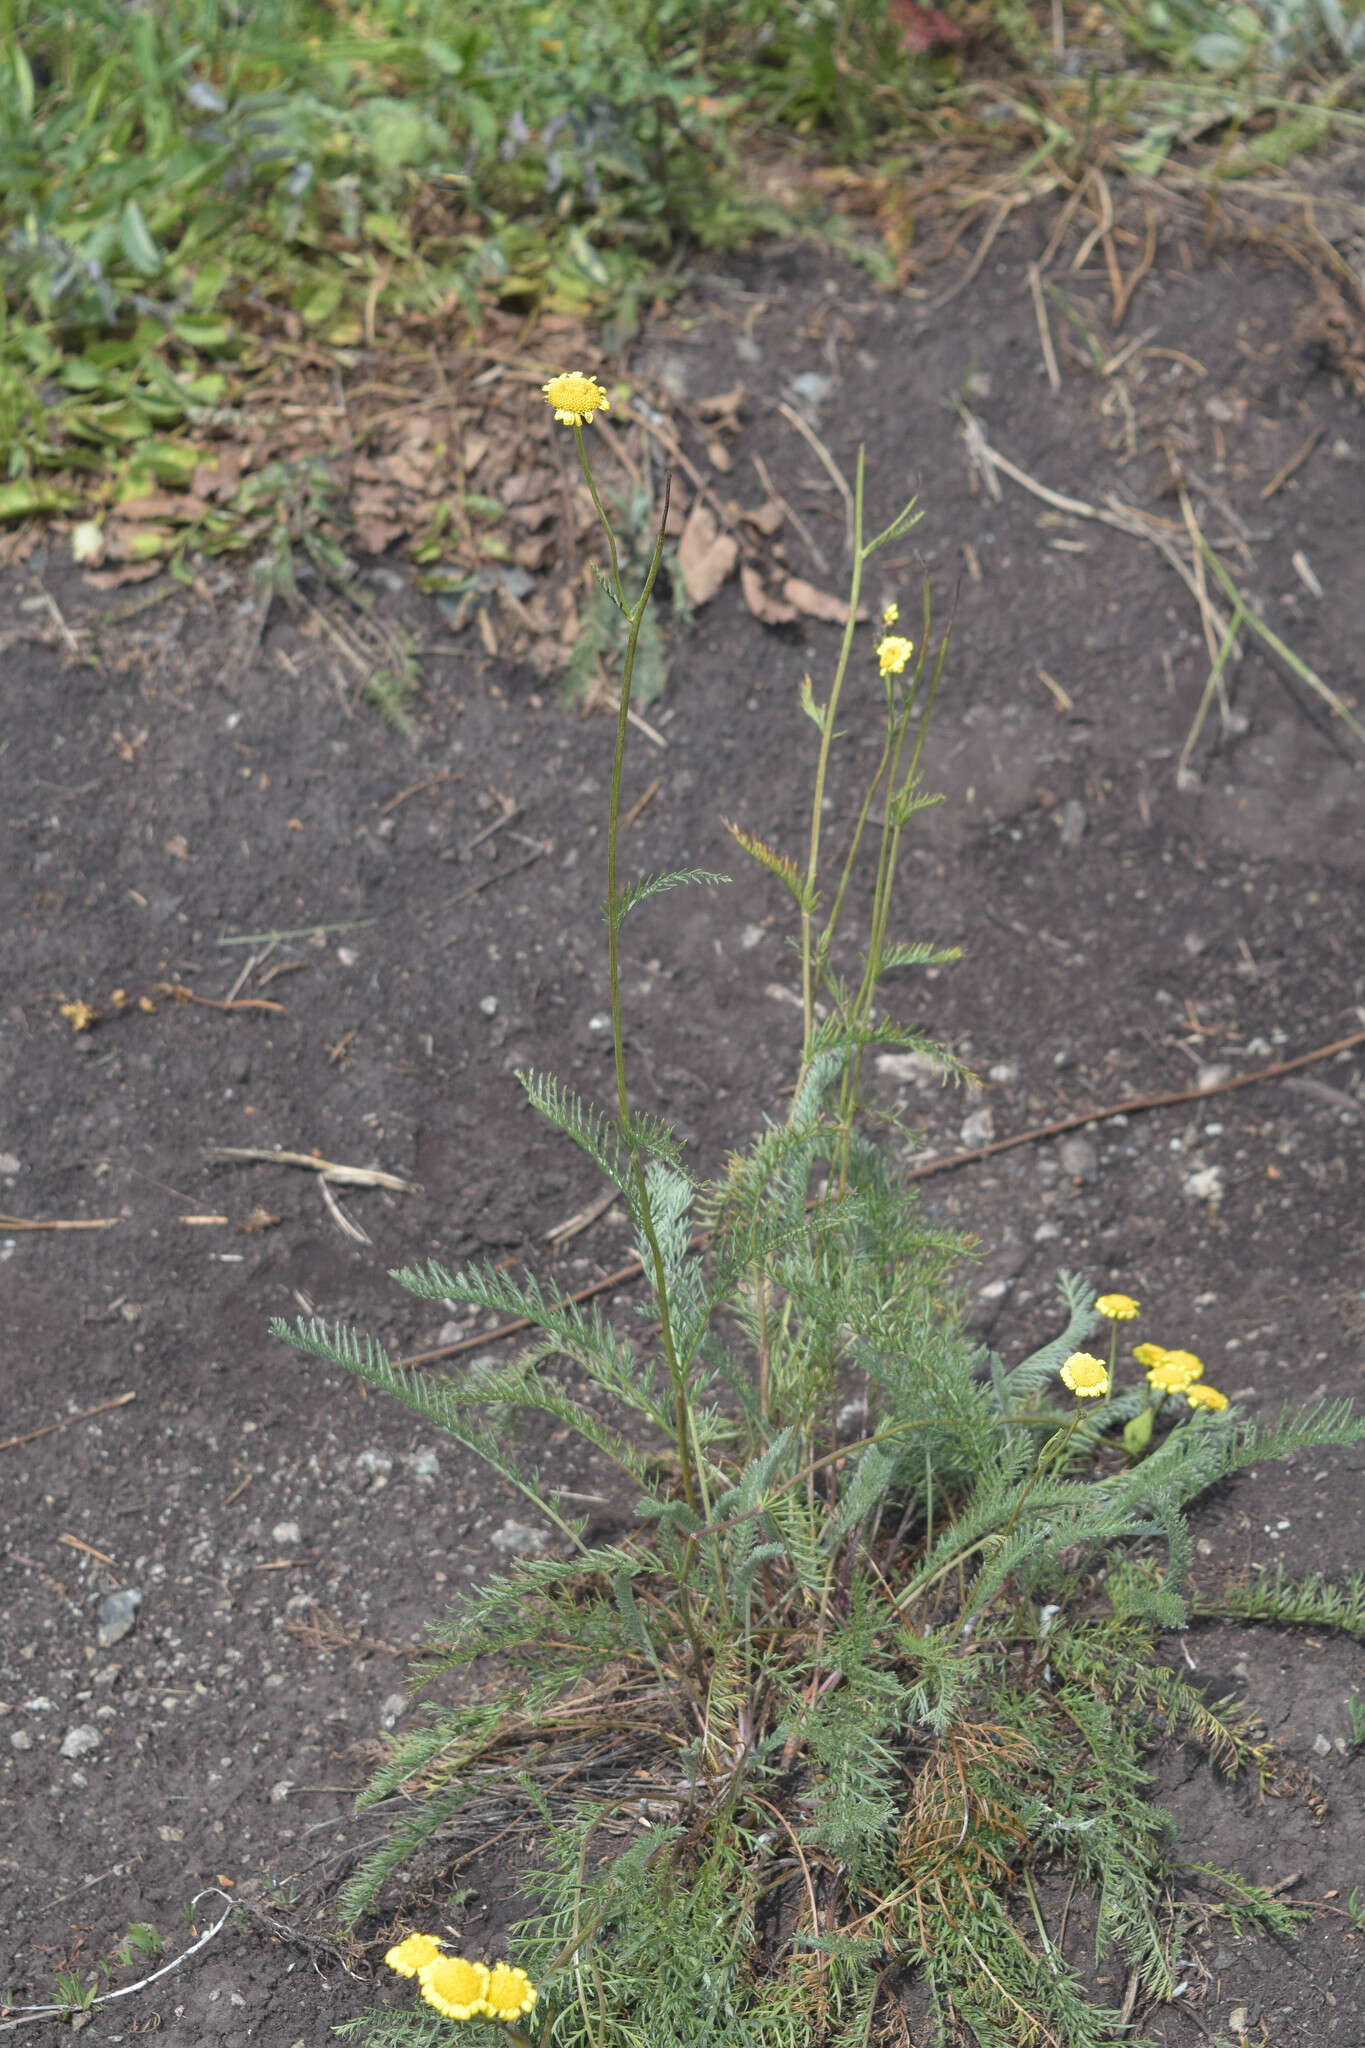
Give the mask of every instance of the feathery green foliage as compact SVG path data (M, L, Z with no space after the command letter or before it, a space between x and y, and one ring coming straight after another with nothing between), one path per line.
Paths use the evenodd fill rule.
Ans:
M792 886L801 919L804 1047L788 1111L705 1187L692 1181L671 1131L630 1109L620 997L620 924L651 885L619 885L615 868L621 767L638 630L661 557L661 532L640 597L627 605L613 544L611 593L628 630L609 812L607 918L617 1107L601 1112L538 1073L521 1076L530 1101L593 1159L630 1209L647 1298L636 1335L495 1266L409 1268L393 1276L420 1300L468 1301L533 1328L511 1363L442 1375L395 1366L371 1339L309 1320L277 1334L393 1395L478 1454L560 1531L562 1555L523 1558L433 1624L423 1671L428 1725L397 1740L362 1803L395 1824L350 1880L339 1904L347 1922L398 1902L405 1863L478 1838L488 1808L523 1816L536 1846L514 1955L539 1986L546 2048L867 2048L896 1975L919 1969L941 2014L986 2048L1102 2048L1122 2019L1089 1998L1079 1962L1046 1927L1032 1872L1068 1873L1093 1909L1095 1958L1113 1957L1152 1999L1169 1995L1181 1923L1170 1907L1172 1826L1152 1800L1146 1755L1164 1735L1193 1739L1226 1771L1263 1765L1257 1731L1159 1658L1160 1633L1188 1622L1189 1501L1234 1470L1304 1445L1359 1441L1365 1424L1339 1403L1260 1420L1187 1403L1154 1417L1139 1457L1124 1450L1123 1426L1150 1400L1145 1384L1059 1399L1059 1380L1101 1318L1082 1280L1061 1274L1058 1337L1014 1366L971 1345L946 1289L964 1244L926 1219L918 1194L862 1131L859 1062L868 1043L923 1043L876 1012L880 976L937 955L888 935L899 836L919 805L918 760L944 657L928 612L914 669L885 675L885 749L829 897L821 889L822 794L867 559L913 515L864 542L859 463L849 624L827 703L809 706L821 742L804 872L737 830L736 841ZM570 1430L639 1489L631 1534L590 1545L554 1481L526 1460L516 1430L527 1413ZM1244 1615L1357 1626L1364 1592L1275 1582ZM832 973L830 942L860 850L874 868L869 937L858 981ZM438 2042L439 2020L384 2013L358 2028L371 2043ZM1242 1921L1272 1925L1269 1902L1239 1880L1218 1880ZM862 847L880 790L879 838Z

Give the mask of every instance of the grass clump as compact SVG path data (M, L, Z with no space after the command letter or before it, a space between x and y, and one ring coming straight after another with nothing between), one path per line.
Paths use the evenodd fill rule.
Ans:
M920 756L946 653L926 592L916 647L890 607L864 670L884 721L880 755L836 862L827 865L823 792L856 646L866 563L915 523L913 503L867 539L860 461L848 623L828 697L802 686L817 752L804 859L732 829L794 899L802 974L803 1042L787 1112L708 1183L693 1179L672 1130L633 1108L628 1087L619 964L623 926L651 894L721 877L690 872L622 881L616 867L621 773L639 635L663 555L663 520L637 595L628 593L583 442L592 380L561 377L545 388L573 430L610 559L601 585L623 621L624 657L609 811L606 917L616 1094L604 1111L535 1072L520 1077L532 1104L592 1157L631 1214L646 1292L634 1333L495 1266L417 1266L394 1276L415 1296L528 1318L534 1334L515 1360L453 1378L396 1366L370 1338L310 1321L276 1334L395 1397L478 1456L558 1531L562 1554L524 1558L433 1626L423 1677L472 1673L473 1689L394 1744L360 1803L391 1823L341 1895L345 1921L401 1906L404 1872L527 1820L536 1845L512 1957L534 1988L541 2048L802 2048L905 2037L896 1992L917 1974L939 2018L987 2048L1101 2048L1130 2017L1092 1998L1093 1965L1120 1963L1143 2007L1169 1994L1180 1933L1169 1822L1152 1800L1146 1757L1165 1734L1188 1736L1228 1772L1265 1765L1256 1731L1226 1704L1211 1703L1156 1655L1161 1634L1187 1622L1188 1503L1219 1479L1303 1445L1358 1441L1365 1425L1340 1403L1255 1419L1203 1389L1199 1360L1153 1347L1152 1380L1119 1365L1116 1334L1139 1304L1061 1275L1056 1336L1015 1363L971 1345L947 1287L963 1242L934 1224L862 1126L860 1068L869 1045L909 1046L954 1063L882 1008L886 977L946 955L892 936L892 900L903 835L924 803ZM376 2044L437 2043L450 2013L501 2023L485 1964L440 1957L437 1938L413 1933L389 1955L433 2006L378 2012L343 2029ZM518 1450L517 1425L537 1418L578 1434L637 1496L631 1533L595 1542L553 1473ZM1038 1887L1054 1874L1073 1880L1088 1923L1087 1953L1068 1946ZM1248 1923L1280 1926L1268 1901L1235 1875L1200 1871ZM856 973L836 941L868 869L870 909ZM1081 1348L1107 1323L1108 1359Z

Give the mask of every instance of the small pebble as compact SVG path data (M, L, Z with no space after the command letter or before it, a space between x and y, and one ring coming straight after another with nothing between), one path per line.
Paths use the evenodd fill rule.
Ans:
M278 1547L297 1547L302 1541L300 1525L296 1521L286 1520L278 1523L272 1528L271 1535L272 1542Z
M126 1637L134 1628L143 1597L139 1588L128 1588L110 1594L101 1603L98 1613L97 1641L100 1647L107 1648Z
M1044 1221L1033 1232L1034 1241L1040 1243L1057 1239L1060 1235L1060 1227L1053 1221Z
M18 1175L22 1169L22 1164L19 1158L11 1152L0 1152L0 1176L8 1178Z
M408 1709L410 1702L407 1695L400 1692L395 1692L386 1697L381 1705L380 1712L381 1725L386 1729L392 1729L398 1720Z
M1076 847L1084 836L1088 823L1086 807L1080 800L1073 797L1066 801L1057 817L1062 847L1069 849Z
M431 1483L440 1477L439 1459L435 1449L424 1448L405 1455L404 1462L417 1480L423 1483Z
M64 1759L73 1760L88 1754L100 1746L100 1732L90 1725L83 1724L71 1728L64 1737L60 1746L60 1754Z
M988 1107L978 1110L964 1120L960 1130L961 1143L964 1148L970 1150L989 1143L994 1138L994 1123L992 1110Z
M285 1780L276 1781L270 1788L269 1796L271 1803L284 1803L288 1798L293 1788L293 1781Z
M24 1752L33 1750L33 1737L27 1730L17 1729L10 1734L9 1740L11 1746L14 1750Z
M1058 1149L1059 1162L1063 1171L1075 1179L1088 1180L1095 1178L1098 1168L1098 1148L1093 1138L1077 1133L1063 1138Z
M999 1064L991 1066L988 1070L988 1079L993 1083L1000 1085L1008 1085L1017 1081L1019 1077L1019 1069L1017 1065L1011 1064Z
M370 1448L359 1453L354 1461L357 1468L373 1477L385 1476L392 1472L394 1461L392 1455L380 1449Z
M1230 1065L1223 1063L1209 1063L1201 1066L1197 1071L1196 1086L1200 1092L1208 1092L1220 1087L1231 1078L1232 1070Z
M492 995L488 995L479 1000L479 1009L486 1016L491 1017L497 1014L499 1007L498 997Z
M1002 1299L1014 1287L1014 1280L1008 1277L1002 1277L987 1283L978 1290L978 1298L985 1303Z
M934 1060L925 1053L913 1052L883 1053L876 1058L876 1071L898 1083L912 1085L924 1090L940 1078L940 1071Z
M489 1540L496 1549L508 1553L518 1553L543 1550L546 1543L545 1531L509 1519L497 1530L493 1532Z
M1211 1202L1219 1201L1223 1195L1223 1169L1218 1164L1189 1174L1184 1183L1184 1193L1189 1199Z

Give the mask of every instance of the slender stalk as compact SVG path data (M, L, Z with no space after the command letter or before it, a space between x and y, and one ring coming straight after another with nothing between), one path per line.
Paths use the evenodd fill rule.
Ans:
M578 456L592 502L606 537L612 569L612 577L616 601L623 612L629 609L626 605L613 529L601 503L586 454L583 438L582 422L575 419L574 428ZM652 570L647 588L652 585L654 570Z
M860 445L856 463L854 501L854 547L848 613L836 671L824 712L813 794L806 879L807 900L801 911L802 986L804 1029L803 1054L797 1090L804 1082L810 1059L810 1047L814 1029L813 926L813 900L818 874L823 801L830 749L833 740L836 716L853 644L864 563L863 520L865 453Z

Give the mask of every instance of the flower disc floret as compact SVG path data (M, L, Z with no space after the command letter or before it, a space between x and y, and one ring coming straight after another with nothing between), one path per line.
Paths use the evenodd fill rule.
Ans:
M387 1952L385 1958L387 1966L404 1976L416 1976L422 1967L437 1960L442 1954L442 1946L439 1940L424 1933L414 1932Z
M417 1974L423 1998L444 2015L453 2019L466 2020L475 2017L492 2017L492 2012L488 2000L490 1973L486 1966L462 1957L441 1956L421 1966Z
M883 677L902 674L914 652L914 643L904 637L888 634L880 642L877 649L880 673Z
M1194 1354L1183 1350L1166 1350L1159 1363L1171 1377L1171 1385L1175 1391L1181 1391L1195 1381L1202 1379L1205 1369L1203 1361Z
M575 371L558 375L542 386L543 394L554 409L555 421L566 424L591 423L596 412L610 410L610 402L605 392L595 379L581 372Z
M1185 1397L1191 1408L1220 1412L1227 1409L1229 1402L1228 1397L1219 1390L1209 1385L1191 1384L1184 1389Z
M530 2013L536 2003L537 1992L523 1969L499 1963L489 1972L489 1986L486 2003L491 2017L508 2022Z
M1139 1305L1133 1298L1121 1293L1111 1293L1099 1297L1095 1303L1096 1311L1110 1321L1131 1320L1139 1314Z
M1069 1355L1059 1371L1063 1383L1079 1398L1103 1397L1109 1389L1109 1373L1103 1362L1091 1354L1078 1352Z

